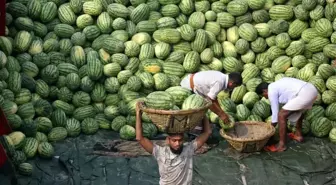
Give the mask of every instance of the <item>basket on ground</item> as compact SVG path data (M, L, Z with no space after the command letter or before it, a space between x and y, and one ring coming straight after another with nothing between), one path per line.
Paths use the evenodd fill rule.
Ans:
M196 109L182 110L161 110L153 109L146 107L145 103L144 102L140 102L140 109L147 114L147 115L158 128L161 132L172 133L182 133L187 132L193 130L196 126L200 124L206 113L208 109L212 104L212 102L208 100L206 100L206 102L204 106Z
M222 129L220 131L221 136L227 140L233 148L235 148L237 151L247 153L260 151L266 144L270 138L271 137L273 136L275 132L275 128L270 124L264 123L265 122L247 121L243 121L241 122L237 122L233 128L226 131Z

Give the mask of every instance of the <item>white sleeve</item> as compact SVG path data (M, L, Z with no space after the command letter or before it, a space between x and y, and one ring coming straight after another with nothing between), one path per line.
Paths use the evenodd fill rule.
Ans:
M156 144L153 144L153 150L152 154L155 158L159 158L158 157L160 154L161 148L162 147Z
M197 142L195 138L194 140L193 140L189 143L188 150L188 155L192 156L193 155L194 155L197 149Z
M215 100L216 99L218 94L223 88L223 84L221 82L217 81L212 85L212 87L210 89L209 93L206 95L213 100Z
M198 146L197 147L197 142L195 138L192 142L192 147L193 151L196 151Z
M269 91L268 89L268 94L271 105L272 115L272 123L274 123L278 122L279 103L279 102L278 98L279 100L278 91L275 89L270 89Z

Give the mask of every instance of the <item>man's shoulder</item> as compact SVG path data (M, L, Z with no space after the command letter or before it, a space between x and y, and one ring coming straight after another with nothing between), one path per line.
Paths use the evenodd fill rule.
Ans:
M194 140L186 142L182 145L184 145L184 147L191 146L191 145Z
M160 151L165 149L168 148L168 145L164 144L166 145L163 145L153 144L153 146L155 149Z
M197 147L197 143L195 138L194 140L184 143L184 149L185 147L188 151L189 152L194 152L194 151Z

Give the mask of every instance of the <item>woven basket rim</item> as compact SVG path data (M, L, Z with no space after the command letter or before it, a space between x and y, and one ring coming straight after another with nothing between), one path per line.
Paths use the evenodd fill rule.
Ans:
M220 131L220 135L226 139L229 140L241 142L253 142L262 141L269 138L274 135L275 131L275 128L271 125L264 122L254 121L239 121L241 122L236 122L236 124L242 124L255 125L259 125L265 127L267 127L270 132L263 137L259 139L254 139L238 138L234 138L230 136L225 133L224 129L221 129Z
M148 113L164 115L188 115L192 113L196 113L200 111L202 111L209 108L212 104L212 102L210 100L206 99L205 98L206 104L202 107L194 109L182 110L165 110L157 109L147 108L144 102L145 101L139 101L140 103L140 108L143 112Z

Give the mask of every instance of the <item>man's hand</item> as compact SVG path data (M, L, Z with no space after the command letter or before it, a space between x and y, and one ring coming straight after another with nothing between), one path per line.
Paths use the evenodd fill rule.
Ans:
M220 115L220 119L222 120L224 124L229 124L230 123L229 116L227 114L223 113L224 114Z
M141 116L141 112L140 105L141 103L138 101L136 104L136 114L140 114Z
M229 124L230 120L229 122L229 117L221 108L217 99L215 100L211 100L213 104L212 105L211 107L210 105L210 110L219 116L219 117L224 123L225 124Z

